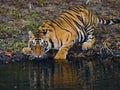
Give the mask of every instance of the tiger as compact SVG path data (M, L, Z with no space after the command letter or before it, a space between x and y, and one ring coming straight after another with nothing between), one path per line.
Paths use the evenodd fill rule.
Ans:
M95 14L96 13L92 11L83 6L77 6L70 9L66 10L59 15L56 19L52 20L48 20L44 22L39 26L36 34L35 34L31 31L29 31L29 36L28 47L23 48L23 51L26 55L27 51L31 53L30 54L36 57L40 57L45 54L45 53L51 49L57 49L58 51L54 57L54 59L66 59L70 48L77 42L82 44L82 50L88 50L92 48L93 47L96 40L94 33L95 30L99 24L107 25L111 25L120 23L120 19L104 19L103 17L99 17L99 16Z

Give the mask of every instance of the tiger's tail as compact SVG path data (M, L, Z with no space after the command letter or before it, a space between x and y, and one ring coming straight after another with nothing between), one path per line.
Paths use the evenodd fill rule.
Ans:
M107 19L99 18L99 24L108 25L119 24L120 23L120 19Z

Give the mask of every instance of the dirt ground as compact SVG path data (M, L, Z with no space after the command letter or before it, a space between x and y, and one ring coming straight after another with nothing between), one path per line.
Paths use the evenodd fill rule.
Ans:
M88 9L92 10L97 13L97 14L106 18L120 18L120 0L0 0L0 61L4 62L5 61L6 63L10 61L16 61L14 60L20 61L20 59L24 59L20 56L22 56L21 52L23 47L27 46L28 35L27 32L31 30L32 31L37 30L38 26L43 22L46 20L55 18L63 11L70 8L75 6L82 5L86 6ZM120 56L120 25L114 25L110 26L99 26L95 33L96 33L96 37L97 39L95 45L95 47L89 52L86 54L88 55L92 53L96 55L97 54L107 55L106 54L106 53L111 55ZM79 44L74 45L78 47L79 48L74 48L73 46L72 50L69 53L76 57L81 56L79 57L83 56L83 52L82 54L81 51L80 44ZM28 57L24 57L25 60Z

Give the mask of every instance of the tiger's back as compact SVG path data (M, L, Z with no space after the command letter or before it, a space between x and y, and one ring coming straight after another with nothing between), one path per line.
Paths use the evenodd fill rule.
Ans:
M85 40L88 33L89 29L92 30L89 32L93 33L92 28L95 28L97 26L99 18L98 20L98 17L94 14L95 13L91 11L82 6L77 6L79 7L75 7L69 10L67 10L60 15L55 21L54 19L54 23L58 24L58 26L63 28L67 30L72 32L73 33L78 34L75 36L78 36L79 42L83 42Z
M98 21L98 17L94 14L95 13L91 11L82 6L77 6L79 7L75 7L65 11L61 14L60 15L60 16L54 21L60 25L63 25L63 27L67 27L66 26L67 23L67 26L74 27L73 29L77 27L77 23L78 24L83 27L88 27L90 23L96 26Z

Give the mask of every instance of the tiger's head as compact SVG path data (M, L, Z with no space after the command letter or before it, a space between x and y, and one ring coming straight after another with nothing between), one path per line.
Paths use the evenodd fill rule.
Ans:
M42 56L45 52L47 48L46 49L47 45L47 42L41 38L40 39L40 34L37 32L33 33L30 31L28 32L29 36L28 47L23 48L23 53L26 54L31 55L37 58L43 57Z
M41 56L52 48L54 48L53 40L56 40L55 30L53 24L51 20L44 22L38 29L40 30L37 30L37 31L33 33L30 31L28 32L29 36L28 47L27 48L23 48L23 53L26 54L27 54L28 51L29 55L31 55L35 57L39 57L37 58L41 57Z

